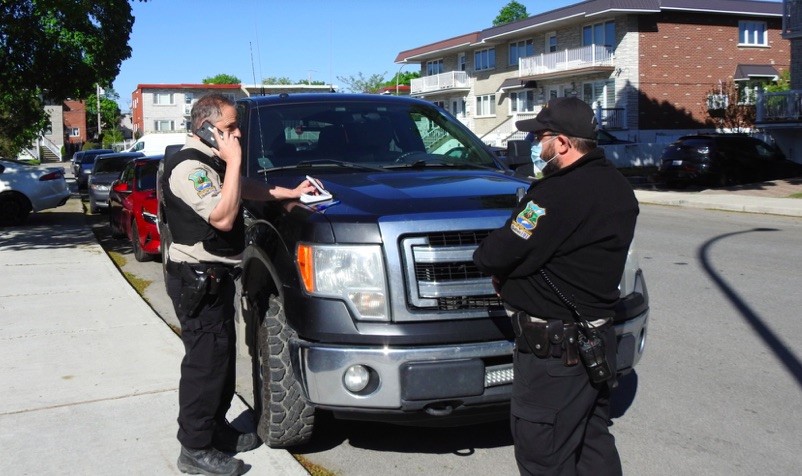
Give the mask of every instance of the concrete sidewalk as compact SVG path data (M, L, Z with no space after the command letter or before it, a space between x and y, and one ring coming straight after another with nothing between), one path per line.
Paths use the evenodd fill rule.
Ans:
M179 338L135 292L96 241L85 220L80 198L73 196L65 206L31 216L25 226L0 229L0 389L0 474L182 474L175 468L180 446L176 439L178 403L177 390L183 347ZM307 471L286 451L263 447L239 455L255 474L306 475ZM247 419L248 407L237 398L228 416L236 424Z
M802 217L802 198L786 198L794 194L802 194L802 177L793 179L782 180L717 189L711 189L695 191L673 191L650 189L644 187L636 188L635 193L638 200L641 204L651 204L728 211L793 216Z

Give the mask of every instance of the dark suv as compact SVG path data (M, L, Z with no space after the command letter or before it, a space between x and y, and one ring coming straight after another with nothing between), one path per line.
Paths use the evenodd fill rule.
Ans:
M802 175L802 165L785 159L781 151L761 140L741 134L705 134L683 136L668 146L663 152L658 169L658 181L667 186L683 186L691 184L721 186L765 181Z

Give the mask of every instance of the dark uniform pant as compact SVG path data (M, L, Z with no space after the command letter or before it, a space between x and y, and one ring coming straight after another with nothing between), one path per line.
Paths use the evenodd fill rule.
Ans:
M182 283L179 277L168 275L166 286L181 325L181 338L185 348L185 355L182 361L179 388L178 440L184 447L199 449L211 445L216 425L225 423L225 417L235 393L235 358L236 348L234 322L235 285L232 278L227 276L221 281L218 294L213 296L207 295L194 318L179 313L178 304Z
M614 438L608 431L610 408L610 385L603 384L597 388L591 385L585 367L581 364L567 368L559 357L538 358L535 354L516 352L514 358L514 374L511 416L511 429L514 441L515 455L519 470L522 475L621 475L622 469ZM610 326L605 332L605 338L608 362L615 369L615 333Z

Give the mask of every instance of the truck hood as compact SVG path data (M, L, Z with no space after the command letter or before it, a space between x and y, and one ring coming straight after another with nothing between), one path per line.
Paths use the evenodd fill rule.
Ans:
M438 170L331 174L316 176L333 196L334 201L309 205L334 220L347 217L378 218L384 216L445 212L476 211L495 209L508 210L515 205L515 193L518 188L528 188L528 182L492 171L467 171L450 169L446 171Z

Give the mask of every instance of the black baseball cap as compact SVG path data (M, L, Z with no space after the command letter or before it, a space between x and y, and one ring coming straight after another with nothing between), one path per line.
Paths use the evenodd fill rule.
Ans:
M535 118L517 121L516 128L521 131L536 132L547 130L571 137L591 139L596 139L598 126L594 113L588 104L575 97L561 97L552 99L544 106Z

